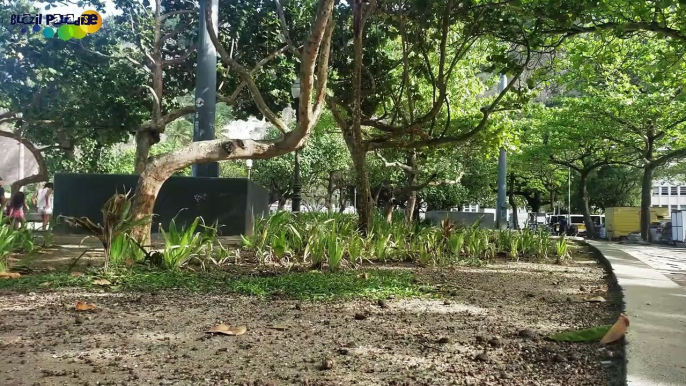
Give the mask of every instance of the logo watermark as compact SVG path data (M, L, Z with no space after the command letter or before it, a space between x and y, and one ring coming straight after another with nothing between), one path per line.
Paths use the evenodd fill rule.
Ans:
M50 39L56 37L62 40L81 39L90 34L97 32L102 26L102 17L96 10L87 10L77 17L73 14L23 14L11 15L10 22L11 25L22 25L21 33L26 34L30 30L35 33L42 31L44 37Z

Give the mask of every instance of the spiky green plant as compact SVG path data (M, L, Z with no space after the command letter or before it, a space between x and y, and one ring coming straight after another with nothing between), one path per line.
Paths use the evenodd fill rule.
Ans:
M196 233L196 229L201 219L198 217L187 227L177 227L175 218L171 220L168 233L161 228L164 241L164 249L162 253L164 267L169 270L176 271L190 261L190 259L198 255L202 247L202 241L200 233Z

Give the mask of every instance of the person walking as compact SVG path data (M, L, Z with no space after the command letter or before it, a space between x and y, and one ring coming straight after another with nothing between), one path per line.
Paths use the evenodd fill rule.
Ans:
M560 220L559 225L559 235L561 236L565 236L567 233L567 221L566 217L562 217Z
M28 207L26 204L25 193L20 191L15 194L10 201L9 206L8 204L7 214L12 225L17 229L21 226L23 226L26 221L25 216L25 210L28 211Z
M53 212L53 184L48 181L37 193L36 205L39 213L42 217L43 225L41 229L46 230L48 229L50 218Z
M3 185L3 180L1 176L0 179L0 208L4 209L7 202L6 198L5 197L5 191L2 185Z

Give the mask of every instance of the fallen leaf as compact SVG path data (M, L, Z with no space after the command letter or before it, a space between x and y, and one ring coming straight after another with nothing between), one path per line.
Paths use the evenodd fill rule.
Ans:
M611 327L610 325L605 325L588 329L569 331L547 337L547 339L556 341L571 342L596 342L601 340L607 333Z
M606 302L606 299L601 296L597 296L593 297L585 298L585 301L590 302Z
M244 334L247 330L246 326L241 326L233 327L226 325L222 323L215 326L206 332L211 333L229 335L233 336L236 335L240 335Z
M75 272L77 271L73 272L72 271L71 276L77 277L80 277L84 275L82 272Z
M52 284L49 282L44 282L39 285L42 287L48 287Z
M4 272L0 273L0 278L3 279L15 279L21 277L21 274L16 272Z
M128 258L125 261L125 263L126 267L131 268L135 263L134 259Z
M97 279L93 281L93 284L103 286L108 286L112 284L111 282L105 279Z
M76 311L90 311L95 309L95 305L82 302L78 302L75 307Z
M620 339L625 335L630 324L628 319L623 313L620 314L618 319L615 323L601 340L600 343L602 344L606 344L614 342Z

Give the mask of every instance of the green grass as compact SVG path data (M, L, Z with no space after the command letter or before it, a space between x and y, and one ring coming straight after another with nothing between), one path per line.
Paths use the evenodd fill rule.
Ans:
M55 273L26 276L16 279L0 280L0 289L20 291L53 290L59 288L102 288L115 292L153 292L167 290L182 290L198 293L231 293L263 297L274 296L305 300L327 300L361 298L378 299L390 296L403 297L425 296L431 290L416 283L412 273L387 270L351 271L326 273L318 271L299 273L288 273L276 276L237 276L219 272L194 273L190 272L169 272L157 270L136 270L120 275L113 275L106 277L114 284L110 287L101 287L92 284L93 279L98 277L86 275L79 277L74 277L67 273ZM51 283L46 288L42 283Z

